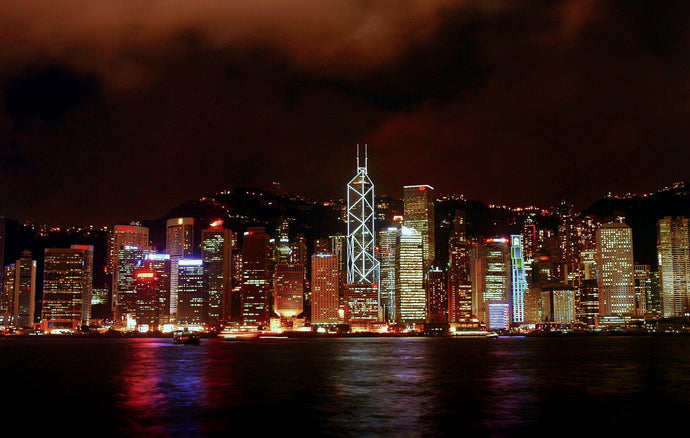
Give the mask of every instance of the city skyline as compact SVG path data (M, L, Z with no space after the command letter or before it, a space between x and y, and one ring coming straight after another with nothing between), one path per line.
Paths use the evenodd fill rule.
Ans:
M683 18L690 16L690 5L680 2L547 1L519 2L465 0L332 5L308 0L289 5L268 0L257 4L147 2L147 7L127 2L72 2L60 5L39 0L30 4L11 2L0 5L0 21L8 31L0 37L0 183L4 187L0 207L12 219L67 226L77 222L104 225L161 217L183 200L237 186L272 187L275 182L287 191L322 200L343 198L356 145L369 145L370 173L380 195L400 197L404 185L429 184L440 197L457 192L487 204L551 206L566 201L581 209L609 193L648 192L689 178L687 144L690 128L687 122L689 34Z

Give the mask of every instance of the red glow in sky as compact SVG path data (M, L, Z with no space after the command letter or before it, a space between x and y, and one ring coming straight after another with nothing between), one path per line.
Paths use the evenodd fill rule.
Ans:
M402 2L325 2L314 0L244 2L171 0L129 1L81 0L67 1L0 2L0 131L0 205L11 218L61 226L88 223L107 225L160 217L182 202L238 186L268 188L278 179L286 191L325 201L343 198L356 166L356 144L368 144L368 170L379 195L401 197L404 184L432 185L435 195L458 194L489 204L554 206L565 200L582 209L608 193L648 192L689 178L687 113L690 48L690 3L589 0L541 0L526 2L495 0L417 0Z

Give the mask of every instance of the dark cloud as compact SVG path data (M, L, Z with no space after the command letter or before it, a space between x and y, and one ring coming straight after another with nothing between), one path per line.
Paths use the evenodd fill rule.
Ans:
M0 121L3 199L10 215L48 222L93 221L103 223L159 217L182 201L238 185L271 186L273 182L315 198L340 198L355 169L355 145L368 143L370 172L379 193L399 196L405 184L431 184L439 194L458 193L489 203L554 205L565 198L581 207L609 191L648 191L688 177L687 156L689 93L688 6L682 2L583 0L510 1L506 0L321 2L316 0L236 2L149 1L80 1L68 2L0 2L0 23L7 31L0 36L0 80L4 90Z
M64 66L58 65L42 65L29 67L13 77L7 78L4 90L4 98L6 111L18 130L26 129L27 125L35 121L51 124L57 123L70 111L83 105L85 101L94 97L97 91L97 82L92 75L81 75Z

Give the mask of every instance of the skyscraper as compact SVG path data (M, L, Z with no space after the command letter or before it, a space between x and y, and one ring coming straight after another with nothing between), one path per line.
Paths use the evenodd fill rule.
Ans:
M448 302L447 273L438 266L432 266L428 273L429 277L428 279L427 294L428 312L427 321L431 323L444 323L448 322Z
M244 325L254 327L269 327L271 314L270 292L271 286L270 281L269 264L270 254L269 237L265 232L265 227L249 227L243 236L242 255L242 283L240 291L241 297L241 318Z
M71 245L72 249L80 250L84 252L85 256L84 270L84 274L86 277L84 295L83 293L82 312L82 324L88 324L91 317L91 300L93 289L93 267L94 247L91 245Z
M651 266L649 265L637 264L634 266L635 284L635 314L640 317L644 317L648 311L647 307L648 297L652 292L652 281Z
M230 296L232 288L232 240L231 235L232 231L223 227L223 222L218 220L211 223L209 228L204 229L201 234L202 244L202 257L204 269L204 279L209 301L208 308L209 323L216 325L226 323L230 316Z
M178 303L177 320L179 324L204 324L208 323L208 292L204 286L204 268L202 259L183 258L178 260Z
M188 258L193 255L194 243L194 219L189 217L182 218L172 218L167 220L166 227L166 251L170 256L171 265L170 288L170 310L172 315L176 315L178 298L177 292L178 282L178 263L181 258Z
M560 283L551 283L542 287L542 314L544 318L551 323L566 324L571 324L575 319L574 291L572 285Z
M149 228L136 225L115 225L113 231L108 251L108 270L111 274L111 310L114 316L118 313L117 307L120 300L121 292L119 288L120 280L118 276L121 269L119 266L119 258L120 252L127 246L145 249L149 249Z
M368 163L367 150L365 144L365 153L364 166L360 166L359 145L357 152L357 174L347 185L347 209L348 213L347 220L347 283L352 284L379 284L379 264L375 256L375 233L374 222L375 218L374 185L368 175L367 167Z
M419 232L422 238L423 248L424 272L427 272L435 259L435 210L433 194L433 187L426 185L412 185L408 186L404 186L404 206L403 225Z
M2 289L0 293L0 326L7 327L14 325L15 293L15 284L14 280L15 276L15 264L12 263L3 267L3 277L5 280L2 286Z
M275 264L274 285L274 311L282 317L289 318L293 318L301 314L304 308L304 268L301 264L283 263Z
M335 324L339 322L340 294L340 272L338 256L331 253L317 253L312 256L312 266L311 273L312 295L311 320L312 324Z
M467 239L466 232L465 213L459 210L455 212L453 223L454 227L449 239L448 246L449 250L448 271L448 300L449 322L467 324L471 323L473 315L472 310L472 294L471 263L472 243Z
M689 311L690 301L690 219L682 217L665 217L657 221L657 249L659 273L661 288L661 300L663 316L667 317L682 316Z
M353 325L378 321L379 313L379 300L378 284L358 283L356 284L348 284L345 293L345 321L349 324L352 330Z
M67 249L55 248L46 248L44 258L42 324L43 332L49 333L55 330L61 330L74 331L78 330L82 323L84 294L91 291L91 285L87 284L91 267L86 266L89 258L85 250L72 248Z
M135 324L137 311L137 303L138 299L136 287L136 281L135 272L142 264L147 256L153 252L148 246L143 248L131 245L126 245L118 251L117 258L117 269L114 273L117 279L117 295L113 296L115 305L114 314L115 321L119 324L134 329L130 324Z
M524 261L522 254L522 235L511 235L511 274L512 272L511 282L512 323L518 324L524 321L524 295L528 288L525 270Z
M601 225L597 231L597 259L599 299L599 315L604 317L613 316L630 316L634 314L634 273L633 250L632 229L623 222L612 222Z
M475 244L473 262L473 283L475 287L473 299L473 312L479 320L488 323L489 319L488 308L490 303L509 303L511 289L510 252L507 238L489 238ZM504 309L500 306L494 306L495 309Z
M32 259L30 251L23 251L22 256L15 264L15 279L6 278L5 281L10 282L14 280L15 301L14 312L14 319L16 327L32 328L34 323L34 318L36 299L36 261Z
M384 321L391 322L397 321L396 304L396 263L398 242L400 233L400 227L388 227L379 231L378 258L380 266L380 281L379 286L381 315Z
M396 293L398 322L410 325L426 321L427 309L426 291L424 285L423 242L422 235L415 229L403 226L400 233L397 247L396 260Z
M162 330L164 325L169 321L169 278L170 266L168 254L157 254L151 253L145 255L145 261L133 272L135 295L136 295L135 316L136 326L139 331Z

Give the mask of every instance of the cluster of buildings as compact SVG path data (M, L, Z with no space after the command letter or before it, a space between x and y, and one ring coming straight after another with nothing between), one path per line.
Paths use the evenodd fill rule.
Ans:
M375 229L374 185L358 155L356 175L347 185L346 233L315 239L311 255L303 235L290 240L289 221L282 222L272 237L264 227L248 227L240 237L219 220L203 225L200 242L194 242L198 222L192 217L170 218L166 224L166 248L152 247L148 229L138 224L117 225L112 229L106 267L112 280L109 296L112 318L107 324L111 329L127 331L173 331L181 326L207 329L284 331L288 330L370 332L412 331L459 333L466 330L523 331L547 328L595 330L636 326L646 321L687 316L690 311L690 227L688 217L667 217L657 220L658 268L634 263L632 230L621 217L602 220L576 217L565 204L557 211L558 229L543 228L527 214L519 232L503 236L468 236L464 211L455 211L445 257L437 257L434 188L428 185L403 186L404 213L384 228ZM19 260L4 266L0 310L0 325L48 333L77 331L93 322L91 311L93 297L93 246L73 245L69 248L46 248L43 260L41 315L36 315L36 262L26 250Z

